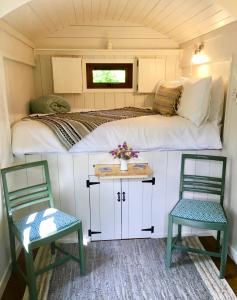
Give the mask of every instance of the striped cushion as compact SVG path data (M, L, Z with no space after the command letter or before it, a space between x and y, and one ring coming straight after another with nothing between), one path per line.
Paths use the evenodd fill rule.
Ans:
M153 109L154 111L163 115L171 116L176 114L177 105L181 95L183 87L179 86L174 88L169 88L162 86L160 86L155 96L155 98L153 102Z
M221 223L225 223L227 222L225 214L223 209L220 203L212 202L213 201L193 200L181 199L174 208L171 213L172 216L187 219L198 221L208 222Z
M79 221L78 219L73 216L69 215L54 208L48 208L31 214L26 216L15 222L15 225L17 230L24 245L27 246L29 243L38 239L41 239L54 234L61 230L65 229L69 226L74 224Z

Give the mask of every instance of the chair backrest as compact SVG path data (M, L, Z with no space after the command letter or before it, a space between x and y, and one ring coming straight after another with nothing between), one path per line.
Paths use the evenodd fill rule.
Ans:
M49 175L48 164L46 160L40 161L29 163L19 165L1 169L1 173L3 185L4 194L8 216L11 217L14 212L20 209L37 204L44 202L48 205L46 206L53 207L53 200ZM42 167L44 172L44 182L39 184L29 186L11 191L9 191L9 186L7 176L10 173L26 169L35 168L38 167Z
M199 193L217 195L220 197L220 202L223 206L225 186L226 164L226 157L220 156L205 155L187 154L183 154L182 157L181 164L180 187L179 200L183 197L183 192L195 192ZM193 175L185 174L185 162L190 159L195 160L199 160L214 161L222 163L221 177L202 176L198 175Z

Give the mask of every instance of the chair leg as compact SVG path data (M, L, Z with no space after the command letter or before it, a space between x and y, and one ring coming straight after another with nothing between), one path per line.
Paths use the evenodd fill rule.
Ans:
M15 237L11 230L9 230L10 243L10 247L12 260L12 268L13 272L16 272L17 270L17 265L15 245Z
M221 231L217 231L217 241L220 248L221 243L221 239L220 241L221 237Z
M80 225L80 228L78 232L78 237L79 249L80 265L80 274L83 275L85 274L85 262L84 251L83 240L83 236L82 225Z
M37 295L36 280L36 276L34 272L34 265L32 252L30 249L27 253L26 249L24 252L25 254L25 261L27 277L29 292L30 300L37 300Z
M229 234L228 225L224 231L222 243L221 252L221 256L220 273L220 279L224 278L225 274L226 264L227 260L228 246L228 238Z
M55 255L55 242L52 242L51 245L51 255Z
M166 266L169 267L171 266L172 254L172 246L173 230L173 219L171 215L169 215L168 228L167 245L166 262Z
M178 241L180 241L181 243L182 237L182 225L180 224L178 224L178 236L177 237Z

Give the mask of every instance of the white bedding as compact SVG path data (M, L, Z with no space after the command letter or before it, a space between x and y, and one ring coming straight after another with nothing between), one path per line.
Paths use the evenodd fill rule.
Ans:
M179 116L167 117L159 115L153 115L151 116L144 116L131 119L127 119L106 123L98 127L91 133L71 148L70 152L74 153L79 152L107 152L116 147L119 143L126 142L135 149L140 151L157 150L188 150L211 149L222 149L222 144L220 138L218 125L213 122L208 122L198 127L188 120ZM12 128L12 148L14 154L53 152L68 152L60 142L53 132L44 124L40 122L32 120L18 121Z

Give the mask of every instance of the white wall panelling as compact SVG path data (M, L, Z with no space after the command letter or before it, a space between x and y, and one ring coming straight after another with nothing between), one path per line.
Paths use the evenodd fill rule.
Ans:
M139 58L159 58L165 60L165 66L164 75L166 80L171 80L179 77L181 72L180 67L181 50L98 50L75 50L72 51L60 50L36 50L35 87L36 97L53 93L53 80L51 58L53 56L77 55L82 57L83 60L87 61L95 59L102 60L110 60L115 61L119 59L126 61L133 61ZM96 109L117 108L131 105L140 106L150 106L153 95L145 94L138 94L131 92L114 92L108 91L104 92L100 91L91 93L73 94L64 94L73 109ZM136 84L137 72L136 64L134 64L134 84Z
M14 61L5 58L5 69L7 89L8 104L8 108L10 123L12 124L23 117L29 113L29 100L34 98L34 72L31 66Z

